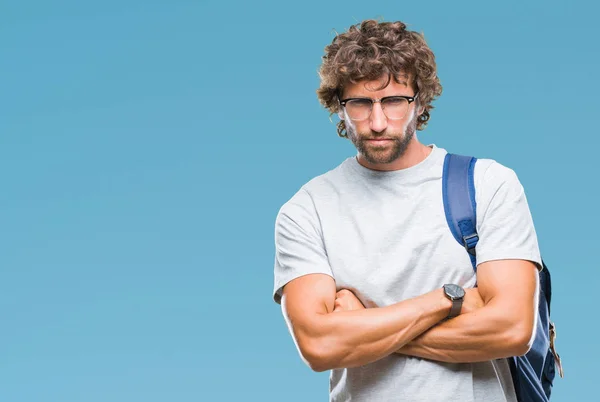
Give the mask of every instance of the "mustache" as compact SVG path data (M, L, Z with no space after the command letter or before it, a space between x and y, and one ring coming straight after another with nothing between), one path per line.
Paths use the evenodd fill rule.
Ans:
M359 138L361 141L372 140L391 140L396 141L401 139L398 137L367 137L359 136Z

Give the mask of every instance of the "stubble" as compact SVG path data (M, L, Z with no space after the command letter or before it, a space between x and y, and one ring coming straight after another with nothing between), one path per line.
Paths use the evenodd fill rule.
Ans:
M367 162L373 164L388 164L393 162L404 155L408 147L416 132L417 120L415 114L407 125L404 133L398 134L385 131L382 133L357 133L351 129L348 130L348 137ZM391 140L382 145L374 145L367 140L372 139L379 139L386 138Z

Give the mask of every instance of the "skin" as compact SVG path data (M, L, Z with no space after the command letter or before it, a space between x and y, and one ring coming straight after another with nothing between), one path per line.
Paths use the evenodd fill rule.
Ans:
M535 308L537 302L531 293L532 283L536 284L537 272L531 273L533 264L528 261L516 260L506 261L502 260L483 263L478 268L479 289L466 289L466 291L474 291L481 295L480 303L472 308L463 309L458 317L441 323L422 334L400 348L396 353L404 354L439 361L455 363L475 362L504 357L505 345L511 341L512 332L502 330L495 332L495 328L525 325L519 317L508 313L513 309L533 321L535 317ZM360 301L350 290L343 289L337 293L334 303L338 308L333 312L361 310L365 308ZM527 281L524 283L516 283L509 273L498 275L497 269L507 269ZM523 311L522 305L518 302L521 298L529 301L534 307L534 311ZM499 290L503 286L517 286L513 293ZM515 355L525 354L528 350L528 346ZM481 310L475 311L482 306Z
M444 319L450 313L451 303L444 295L442 288L386 307L365 309L364 308L344 309L345 302L338 299L338 307L336 312L336 284L331 276L320 274L310 274L292 280L285 286L282 301L282 309L287 323L302 358L315 371L325 371L333 368L356 367L371 363L393 353L424 332ZM472 311L481 305L476 289L468 289L463 311ZM348 303L352 303L351 299L345 294Z
M365 167L375 170L397 170L407 168L418 163L427 157L432 149L420 143L416 137L417 116L423 112L423 107L418 107L418 101L411 103L406 116L400 120L387 119L384 113L380 103L374 103L370 118L362 121L354 121L349 118L343 108L338 115L346 124L348 137L358 150L358 161ZM382 80L347 85L341 97L346 98L360 97L379 98L395 95L415 96L414 89L408 84L408 80L402 80L398 83L392 79L387 87L377 90L382 84Z
M450 311L451 303L440 289L387 306L366 309L349 289L337 289L333 277L321 274L304 275L291 281L283 288L282 312L302 358L315 371L361 366L376 361L393 353L397 353L446 362L475 362L525 354L531 346L537 310L538 279L537 268L533 262L518 260L497 260L478 265L478 289L465 289L466 294L460 316L445 321ZM348 119L344 112L340 112L340 118L345 119L348 136L358 150L357 160L362 165L373 170L400 170L416 165L428 156L432 149L418 141L416 134L416 117L424 110L414 101L404 119L398 120L387 119L379 103L375 103L369 119L357 122ZM398 83L393 80L385 88L379 89L381 81L363 82L347 85L341 97L363 97L378 98L395 95L416 95L408 81Z

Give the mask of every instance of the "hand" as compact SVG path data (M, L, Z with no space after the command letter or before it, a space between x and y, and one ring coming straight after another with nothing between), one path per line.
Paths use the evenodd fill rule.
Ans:
M465 295L462 306L460 314L470 313L484 306L485 304L479 293L477 288L466 288L465 291Z
M346 311L365 309L364 305L361 302L354 294L353 292L347 289L342 289L336 293L336 297L333 312Z

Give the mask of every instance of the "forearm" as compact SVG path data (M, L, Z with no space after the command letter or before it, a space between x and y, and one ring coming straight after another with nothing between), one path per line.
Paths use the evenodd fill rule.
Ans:
M310 341L311 347L307 348L311 353L312 368L318 371L339 368L355 367L370 363L389 355L445 318L448 314L452 303L443 295L444 290L440 289L429 293L385 307L350 311L334 312L320 315L314 327L318 329L318 334L313 334Z
M430 329L412 340L397 351L399 353L444 362L478 362L524 354L527 350L528 339L524 339L518 325L507 316L506 312L491 304L473 312L461 315L438 325Z

